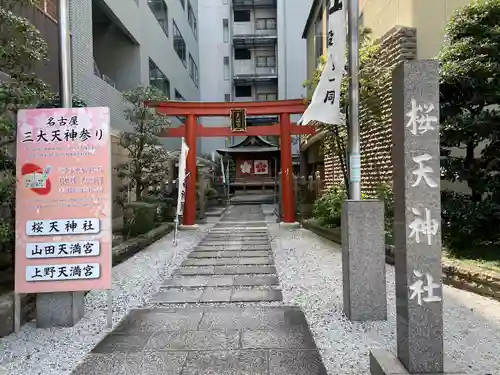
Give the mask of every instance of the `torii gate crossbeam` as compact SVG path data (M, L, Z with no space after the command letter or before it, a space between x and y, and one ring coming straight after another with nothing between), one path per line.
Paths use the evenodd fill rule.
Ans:
M295 223L295 207L293 187L291 136L301 134L315 134L315 128L311 126L299 126L290 122L290 114L301 114L306 110L306 105L302 99L292 100L257 102L192 102L180 101L158 102L149 102L148 106L156 108L157 113L169 116L182 116L186 118L185 124L179 127L167 129L158 136L163 137L184 137L189 150L186 165L186 169L189 174L187 179L183 221L184 226L191 226L195 224L196 214L196 140L197 136L206 137L221 137L259 135L261 136L272 135L280 136L281 140L280 150L281 154L281 170L283 222L288 223ZM278 115L280 119L279 124L264 126L249 126L245 132L233 132L230 127L205 127L197 123L198 117L230 117L231 110L245 108L247 116L274 116Z

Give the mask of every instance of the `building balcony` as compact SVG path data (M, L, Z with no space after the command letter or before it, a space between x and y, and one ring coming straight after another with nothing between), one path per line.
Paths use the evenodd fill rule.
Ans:
M277 81L278 77L277 73L277 69L274 70L276 71L267 73L261 72L263 73L257 71L237 74L235 73L233 77L234 84L237 86L240 85L248 85L254 83L273 83Z
M248 7L257 8L276 8L277 6L277 0L232 0L233 8L237 9L240 8L250 8Z

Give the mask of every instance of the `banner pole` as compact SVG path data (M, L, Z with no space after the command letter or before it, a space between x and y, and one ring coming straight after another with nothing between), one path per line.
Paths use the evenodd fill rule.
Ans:
M359 114L359 37L359 14L359 9L358 0L349 0L348 5L348 61L349 83L348 101L349 105L348 128L348 147L349 157L348 161L349 169L349 199L358 201L361 200L360 167L360 137Z

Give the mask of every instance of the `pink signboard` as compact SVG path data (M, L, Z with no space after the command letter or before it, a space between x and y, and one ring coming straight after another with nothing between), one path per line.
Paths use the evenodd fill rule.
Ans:
M17 178L16 201L16 250L15 293L33 293L111 289L112 204L109 108L56 108L47 109L21 110L18 115L16 174Z

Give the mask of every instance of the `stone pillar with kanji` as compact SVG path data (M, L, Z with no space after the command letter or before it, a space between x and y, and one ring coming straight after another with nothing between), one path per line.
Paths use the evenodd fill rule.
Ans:
M444 373L443 322L441 247L440 157L439 118L439 63L435 60L416 60L402 63L394 70L392 83L393 117L392 122L395 212L394 227L396 282L396 304L397 358L391 353L378 349L370 351L370 368L372 374L433 374ZM447 368L448 373L458 373Z

